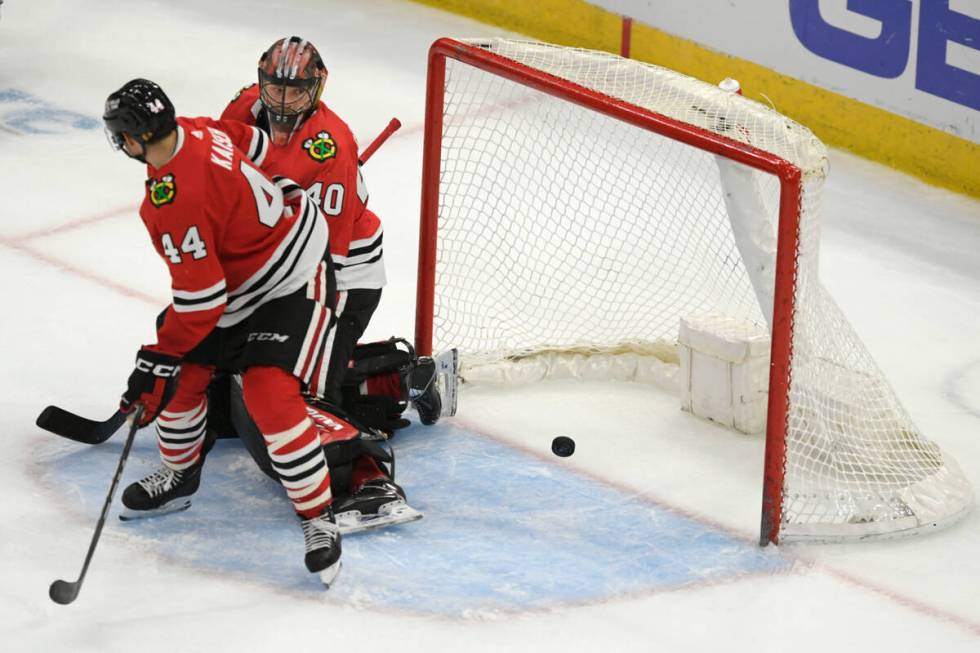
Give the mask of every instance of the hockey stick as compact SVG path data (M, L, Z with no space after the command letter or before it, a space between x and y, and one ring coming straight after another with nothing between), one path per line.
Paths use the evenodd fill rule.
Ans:
M123 425L126 415L119 410L108 419L101 422L92 420L79 416L55 406L47 406L36 419L36 425L45 430L65 438L81 443L95 445L106 441Z
M359 165L364 165L381 145L396 131L401 127L400 121L396 118L392 118L386 127L363 151L359 156L358 161Z
M115 492L137 432L139 428L139 424L144 412L144 405L138 405L133 415L128 434L114 475L84 562L79 578L74 583L58 579L49 586L49 597L58 604L66 605L74 601L77 597L86 574L98 542Z

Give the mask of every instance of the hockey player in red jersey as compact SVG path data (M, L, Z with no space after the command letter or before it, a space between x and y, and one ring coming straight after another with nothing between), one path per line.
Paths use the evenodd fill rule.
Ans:
M141 348L121 402L122 410L131 410L138 403L145 407L143 425L155 420L162 465L157 471L126 488L122 497L128 518L186 509L198 487L206 452L207 390L215 367L242 371L243 399L264 441L271 464L301 520L306 546L305 565L328 585L340 570L341 538L331 507L331 480L318 429L309 416L301 392L311 381L333 326L334 278L328 255L328 225L306 193L288 178L269 178L234 147L232 137L205 119L176 118L172 103L158 85L138 78L107 97L104 119L108 137L116 148L147 164L148 180L140 215L171 276L173 300L157 330L157 342ZM247 142L255 155L266 136L258 129L231 126L240 142Z
M382 242L383 232L379 218L367 207L368 195L358 159L358 145L348 125L320 99L328 72L315 46L298 36L277 40L261 55L258 65L258 83L243 89L226 108L221 119L233 119L257 126L269 133L272 143L262 166L267 172L286 175L302 185L321 208L330 225L331 248L338 284L337 312L338 321L328 362L315 370L311 391L369 425L389 432L408 423L399 415L410 400L415 407L423 424L435 424L443 410L435 378L435 364L430 357L415 357L410 348L400 347L394 342L373 344L368 350L354 351L378 304L385 279ZM359 369L371 369L371 374L348 373L352 358Z
M400 414L411 400L425 425L438 421L442 407L435 379L435 362L430 358L417 358L404 340L356 346L380 300L384 277L381 221L367 207L367 191L358 161L358 146L348 126L319 99L328 73L315 47L297 36L277 41L261 55L258 67L259 84L244 88L222 113L222 121L236 120L260 127L269 134L271 143L260 165L271 174L284 174L301 185L321 208L330 226L332 256L338 283L337 307L338 325L332 339L329 359L315 369L309 388L311 415L324 408L341 407L361 424L388 432L407 423ZM407 506L404 491L389 477L375 455L365 454L336 466L338 456L333 454L331 472L351 473L350 494L339 493L335 509L344 532L415 519L421 515ZM248 440L255 431L240 404L239 387L231 383L233 427L263 470L274 476L263 451Z
M244 89L223 112L222 119L232 119L259 126L271 135L272 146L263 164L264 169L290 176L308 192L321 208L330 226L331 246L338 286L338 325L330 360L316 370L310 390L339 406L341 382L346 363L379 302L382 288L386 282L382 249L383 230L379 219L367 206L367 190L357 162L357 144L348 126L319 99L328 73L314 45L295 37L278 41L261 56L258 69L260 83Z

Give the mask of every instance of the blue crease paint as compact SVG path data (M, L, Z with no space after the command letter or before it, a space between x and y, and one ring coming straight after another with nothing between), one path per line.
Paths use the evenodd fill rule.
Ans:
M789 569L792 563L772 547L764 549L667 509L448 422L432 427L414 426L396 435L399 481L406 489L411 504L426 514L420 522L349 536L343 540L343 572L329 592L329 601L447 616L489 614L604 601L630 595ZM259 472L237 441L222 439L208 457L200 488L189 511L125 524L114 520L107 527L176 562L268 586L317 596L323 592L316 578L304 569L301 531L282 490ZM79 488L85 514L97 512L122 442L62 452L46 459L45 484ZM127 484L156 468L158 456L152 430L140 433L124 478Z

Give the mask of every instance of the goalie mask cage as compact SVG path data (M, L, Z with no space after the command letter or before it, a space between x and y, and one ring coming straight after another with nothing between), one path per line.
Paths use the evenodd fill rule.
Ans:
M970 510L973 493L952 460L917 430L865 348L818 279L819 201L827 169L826 148L808 129L751 100L666 69L600 52L504 39L438 40L430 49L424 153L416 333L419 353L456 346L465 369L549 352L658 351L675 342L680 318L709 312L770 329L771 349L760 543L802 540L843 540L908 534L949 524Z

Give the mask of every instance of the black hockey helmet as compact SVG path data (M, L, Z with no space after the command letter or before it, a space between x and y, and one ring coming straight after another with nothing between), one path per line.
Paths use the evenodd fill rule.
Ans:
M107 97L103 119L107 137L111 145L118 150L123 148L124 141L123 134L127 133L136 140L144 144L155 143L177 128L174 106L159 85L146 79L133 79L121 88Z
M274 144L281 145L286 144L294 132L316 111L327 75L327 70L315 46L297 35L278 40L261 55L258 65L260 99L268 117L270 130Z

